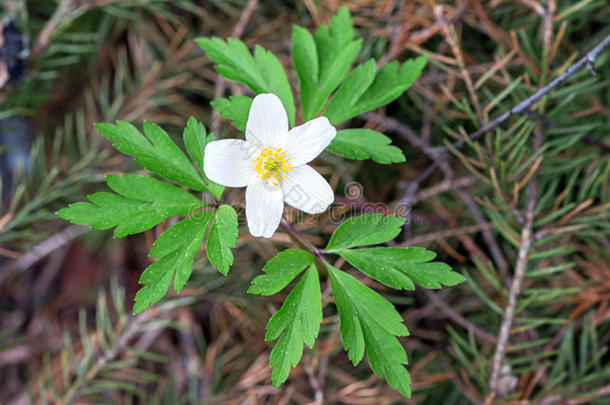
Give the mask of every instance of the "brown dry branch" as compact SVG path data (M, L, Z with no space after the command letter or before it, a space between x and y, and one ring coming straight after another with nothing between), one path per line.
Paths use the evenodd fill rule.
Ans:
M27 253L15 260L6 264L0 268L0 286L8 279L18 273L23 272L31 268L35 264L60 248L65 246L89 230L85 227L77 226L71 226L53 235L40 243Z
M426 189L421 190L410 199L404 198L412 204L422 201L446 192L460 188L467 188L476 184L476 180L472 177L467 176L450 180L444 180ZM410 184L417 183L417 181L415 181ZM435 168L437 166L429 166Z
M446 303L435 293L424 288L424 292L427 298L431 300L434 304L436 306L454 322L475 335L492 343L496 343L497 339L493 334L480 328L469 321L463 316L453 309L450 305Z
M530 106L578 72L584 68L588 69L592 75L596 75L594 66L595 62L599 56L606 48L610 46L610 35L608 35L594 47L594 48L568 69L553 80L526 99L522 101L492 121L467 136L468 140L472 141L480 137L491 130L495 128L513 116L519 114L528 110ZM464 139L452 143L452 147L459 148L463 146L468 142ZM449 150L445 147L440 147L435 150L436 153L443 153Z
M402 246L413 246L423 244L430 242L453 237L457 237L464 234L473 233L478 233L487 230L493 229L494 225L490 222L485 222L480 224L456 228L443 230L426 234L415 236L399 244Z

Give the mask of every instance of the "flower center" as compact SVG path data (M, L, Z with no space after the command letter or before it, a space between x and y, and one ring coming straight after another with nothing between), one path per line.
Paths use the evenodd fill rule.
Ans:
M291 159L286 157L286 152L283 151L282 148L266 147L260 153L258 157L254 160L255 166L255 170L259 177L268 184L270 182L274 185L278 185L287 174L289 172L293 171L292 166L293 165L287 162Z
M267 158L267 159L264 164L264 166L265 170L270 171L272 172L277 170L280 164L275 159L271 158Z

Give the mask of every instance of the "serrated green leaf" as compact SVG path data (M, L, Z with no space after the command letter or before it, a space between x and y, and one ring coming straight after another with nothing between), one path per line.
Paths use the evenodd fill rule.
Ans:
M394 100L410 87L413 82L420 76L427 62L426 57L422 56L415 59L408 60L399 67L397 60L382 67L371 81L371 75L375 62L370 60L366 63L357 67L350 73L334 96L330 99L323 115L327 117L332 124L336 125L362 113L387 104Z
M207 143L216 140L213 134L207 135L205 126L194 118L190 117L184 130L183 135L183 139L188 155L198 168L206 183L206 186L209 192L219 201L224 190L224 186L215 183L206 176L204 170L204 151Z
M373 245L383 243L394 238L399 234L406 219L391 214L386 216L380 213L374 214L367 214L349 219L345 221L336 229L326 247L325 250L329 251L365 245Z
M79 225L90 225L94 229L106 230L116 226L114 233L114 237L118 238L145 231L171 216L187 214L202 207L204 203L188 192L173 186L161 182L151 177L144 177L125 173L123 176L110 175L106 178L108 186L119 195L106 192L99 192L88 196L90 203L84 202L74 203L58 211L57 215L63 219Z
M267 85L261 92L276 94L282 102L285 108L291 127L295 122L295 107L293 94L287 77L283 67L279 61L273 53L264 49L261 45L256 45L254 51L256 63L260 70Z
M143 127L146 138L133 125L122 121L117 121L116 125L109 123L96 123L95 125L102 135L113 142L113 146L121 152L133 156L138 164L153 173L196 191L208 191L201 177L185 155L162 128L155 124L145 121Z
M285 72L280 62L272 53L257 45L254 50L254 58L243 42L234 38L229 38L226 42L219 38L197 38L196 42L206 52L208 56L215 64L215 69L226 79L242 83L249 87L255 94L266 93L276 94L282 102L286 110L290 124L294 126L295 116L295 109L293 95Z
M383 329L379 329L378 325L363 322L362 325L367 355L371 368L379 378L385 378L389 385L398 391L408 399L411 395L410 382L411 384L410 376L404 366L408 363L407 357L405 352L399 341L390 333Z
M453 271L449 265L441 262L431 262L427 263L420 263L413 266L405 266L402 271L409 276L415 283L426 288L435 289L440 289L443 285L448 286L453 286L466 281L466 278L459 273Z
M214 218L208 235L206 249L208 259L213 266L217 268L219 272L225 275L228 273L229 269L233 262L233 255L230 248L236 247L238 230L237 215L235 211L231 206L223 204L218 209Z
M229 38L226 42L220 38L216 37L210 38L199 38L195 39L196 43L207 53L207 55L216 65L216 70L224 70L226 74L222 73L227 79L241 82L252 88L253 86L258 90L264 86L262 77L250 52L242 41L234 38Z
M227 98L222 98L215 100L210 103L213 108L217 110L220 115L224 118L230 120L235 128L241 131L245 131L249 113L253 99L249 97L241 95L234 95Z
M272 316L267 326L266 341L275 340L282 335L270 353L270 364L273 368L271 377L274 389L282 384L288 377L291 366L295 367L301 359L303 351L303 343L312 348L319 331L322 318L321 296L318 272L314 265L312 264L288 296L281 309Z
M204 173L203 166L204 150L207 143L207 132L204 125L196 120L194 117L190 117L183 132L183 140L187 152L189 156L201 173Z
M252 282L252 284L248 290L249 294L273 295L280 291L284 288L314 260L314 256L307 251L294 249L287 249L274 257L267 262L263 268L264 275L257 276Z
M400 270L405 266L412 265L415 263L428 261L434 258L435 254L422 248L369 248L353 250L347 249L336 252L346 259L351 265L380 282L393 288L399 289L414 290L415 287L411 279ZM367 263L365 262L372 260L372 262Z
M174 288L176 292L180 292L190 277L192 270L194 258L203 241L210 221L213 215L213 211L204 211L196 214L181 221L164 232L154 243L149 255L160 259L149 266L142 274L138 282L144 286L137 292L133 311L134 315L141 312L151 305L163 298L169 288L172 278L174 278Z
M355 67L345 79L333 96L326 107L323 115L332 117L337 112L333 111L340 108L346 109L350 109L366 91L374 81L377 71L376 63L374 59L369 59L368 61Z
M330 27L321 26L316 30L315 40L308 31L300 27L293 26L292 58L300 83L300 96L304 121L308 121L317 115L330 95L344 78L362 46L362 39L353 40L354 36L353 24L347 7L342 7L331 21Z
M392 139L376 131L368 129L345 129L337 132L336 136L328 147L328 151L340 156L360 160L369 158L379 163L386 164L403 162L406 160L401 150L394 146L390 145Z
M328 265L332 291L340 318L340 331L344 347L348 352L348 356L355 366L362 360L365 350L371 367L377 376L381 378L385 377L388 383L406 397L410 397L410 377L404 366L407 362L407 356L396 336L407 336L409 332L403 323L402 318L391 303L368 287L362 284L352 276L340 270Z
M442 285L453 286L466 280L461 274L452 271L448 265L440 262L430 262L437 254L420 247L402 248L395 248L377 247L351 250L347 249L336 252L343 257L353 266L371 277L392 288L414 290L414 282L426 288L439 289Z
M292 45L291 54L293 62L300 84L300 100L305 122L313 116L312 110L318 90L317 85L319 78L319 63L318 54L315 41L309 31L302 27L293 24L292 35Z

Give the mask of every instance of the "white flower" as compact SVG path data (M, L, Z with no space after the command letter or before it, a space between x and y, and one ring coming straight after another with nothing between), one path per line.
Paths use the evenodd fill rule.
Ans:
M247 122L245 140L229 139L211 142L205 147L204 169L207 176L215 182L230 187L246 187L246 216L250 233L254 236L271 237L279 226L284 208L284 202L307 213L316 214L325 211L334 200L334 193L325 179L307 164L320 154L330 143L336 134L336 130L325 117L319 117L289 131L287 114L279 98L273 94L261 94L254 98Z

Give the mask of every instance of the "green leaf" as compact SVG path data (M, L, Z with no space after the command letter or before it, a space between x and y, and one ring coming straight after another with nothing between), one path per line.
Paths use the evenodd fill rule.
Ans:
M330 27L321 26L316 30L315 40L308 31L298 26L293 26L292 47L292 58L300 83L300 96L304 121L308 121L317 115L330 95L337 87L346 75L362 46L362 39L354 40L354 32L353 25L349 11L346 7L342 7L331 21Z
M295 367L301 359L303 351L303 342L311 349L319 332L322 317L321 296L318 273L316 267L312 264L288 296L281 309L272 316L267 326L266 341L275 340L282 335L270 353L270 364L273 368L271 379L275 389L286 380L289 374L291 366Z
M230 248L236 247L238 230L237 215L235 211L231 206L222 204L218 209L209 232L206 246L207 256L211 264L215 267L225 276L228 272L230 267L233 263L233 255Z
M374 81L377 71L375 60L369 59L368 61L355 67L345 79L338 90L335 93L325 109L324 115L331 118L335 110L341 108L349 110L367 90Z
M252 282L252 284L248 290L249 294L273 295L280 291L284 288L314 260L314 256L307 251L294 249L287 249L277 255L267 262L263 268L264 275L257 276Z
M243 42L234 38L229 38L226 42L219 38L197 38L196 42L207 54L210 59L216 64L215 69L226 79L242 83L249 87L255 94L266 93L274 93L280 98L286 110L291 125L294 125L295 117L295 109L293 96L288 79L280 62L272 53L257 45L254 50L254 58Z
M360 160L369 158L379 163L386 164L404 162L406 159L402 152L399 148L390 145L392 139L376 131L368 129L345 129L337 132L336 136L328 147L329 151L337 155Z
M432 262L428 263L420 263L414 266L405 266L403 272L409 276L415 283L426 288L434 289L438 289L442 288L442 285L449 286L453 286L466 281L466 278L460 274L452 270L450 266L441 262Z
M406 60L399 69L399 63L395 61L383 66L375 75L374 71L375 63L372 59L357 67L350 73L334 96L330 99L323 115L327 117L332 124L336 125L362 113L387 104L394 100L410 87L413 82L420 76L427 62L426 57L422 56L415 59Z
M394 238L399 234L406 219L391 214L386 216L380 213L375 214L367 214L360 216L351 218L343 222L335 231L327 245L325 250L329 251L365 245L373 245L383 243Z
M255 45L255 57L256 63L260 70L267 85L261 92L276 94L282 102L286 110L290 125L293 126L295 122L295 110L294 99L288 79L282 65L272 52L266 50L259 45Z
M406 397L410 397L410 377L403 365L407 364L407 356L396 336L407 336L409 332L403 323L402 318L391 303L368 287L362 284L352 276L340 270L328 265L332 291L340 317L340 330L343 344L348 353L349 359L356 365L362 360L365 350L371 367L377 376L381 378L385 377L388 383Z
M442 285L451 286L458 284L466 280L461 274L452 271L448 265L440 262L430 262L437 254L420 247L400 248L393 248L377 247L352 250L341 250L336 252L346 259L351 265L382 283L393 288L413 290L415 283L426 288L439 289Z
M214 211L204 211L196 214L183 220L165 231L154 243L149 255L160 259L152 264L145 270L140 278L139 283L145 285L137 292L133 311L134 315L141 312L164 297L174 276L174 288L176 292L180 292L190 277L192 270L194 257L203 241L209 223Z
M145 121L143 127L146 137L141 134L132 124L118 120L116 125L109 123L96 123L95 125L102 135L113 142L113 146L121 152L133 156L138 164L153 173L196 191L208 191L201 177L185 155L162 128L155 124Z
M318 90L317 84L319 79L319 63L318 54L315 41L312 35L304 28L293 24L292 35L292 45L291 54L294 66L298 76L300 84L300 100L303 112L303 117L305 121L312 118L315 112L312 112L313 106Z
M217 110L220 115L224 118L230 120L235 128L241 131L245 131L249 113L253 99L249 97L241 95L234 95L227 98L222 98L215 100L210 103L213 108Z
M151 177L145 177L130 174L106 176L106 180L109 187L119 195L103 191L88 196L90 203L82 202L71 204L67 207L59 210L56 214L63 219L79 225L89 224L94 229L106 230L116 226L114 233L114 237L118 238L145 231L171 216L187 214L202 207L204 203L188 192L173 186L161 182Z
M213 134L206 135L206 131L205 126L194 118L190 117L184 130L183 135L183 139L187 152L191 159L196 165L205 180L208 191L219 201L224 190L224 186L215 183L206 176L204 170L204 151L207 143L216 140Z
M226 42L220 38L216 37L211 38L199 38L195 39L196 43L206 52L208 57L216 64L215 67L225 78L243 83L257 92L261 90L265 85L262 75L258 68L254 59L244 43L236 38L229 38Z

